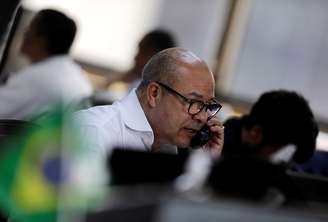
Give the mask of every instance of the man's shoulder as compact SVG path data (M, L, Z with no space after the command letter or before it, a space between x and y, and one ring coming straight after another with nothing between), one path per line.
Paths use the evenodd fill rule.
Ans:
M56 73L60 73L64 70L70 69L76 71L80 71L80 67L72 60L68 57L60 56L54 56L43 60L36 63L33 63L23 68L19 71L17 73L18 76L31 77L36 76L34 77L40 78L44 77L48 78L48 76L57 77L52 74Z
M104 126L108 124L109 123L114 123L114 122L119 120L120 112L117 105L105 105L103 106L95 106L88 109L78 111L74 113L73 117L76 122L80 125L91 125Z
M67 55L55 55L57 56L52 56L45 59L41 61L30 65L31 66L26 67L26 70L31 70L35 71L47 69L50 69L50 71L54 70L52 71L58 72L58 69L74 69L79 70L81 69L79 65L70 57Z

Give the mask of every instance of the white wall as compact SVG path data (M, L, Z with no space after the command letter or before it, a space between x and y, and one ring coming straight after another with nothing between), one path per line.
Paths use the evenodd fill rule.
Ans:
M250 7L250 15L245 34L240 51L239 57L235 68L229 93L235 96L251 101L255 101L262 92L274 89L286 89L295 90L303 94L309 101L317 117L328 122L328 104L326 97L328 94L328 25L328 1L322 0L264 0L252 0Z
M126 69L132 64L137 45L143 34L154 28L163 27L175 34L180 45L191 50L204 59L212 66L214 66L218 46L221 38L226 5L228 0L91 0L24 0L24 4L28 9L37 10L47 7L51 7L59 9L72 16L79 23L79 31L78 36L72 50L75 57L102 66L107 66L116 69Z
M226 9L228 0L162 0L162 1L158 24L171 30L176 34L181 46L191 50L206 61L212 67L214 67L216 60L217 50L222 37L223 32L224 20L227 12Z
M76 58L98 65L121 70L127 69L132 63L136 48L137 43L145 32L154 26L158 12L158 0L68 0L24 0L24 6L28 8L36 11L40 9L49 7L58 9L71 16L77 21L79 28L77 37L72 49L72 53Z

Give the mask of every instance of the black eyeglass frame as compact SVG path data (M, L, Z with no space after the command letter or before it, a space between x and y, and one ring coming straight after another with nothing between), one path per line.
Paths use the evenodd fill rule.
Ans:
M222 106L218 101L213 98L213 99L210 100L215 103L204 103L203 101L195 99L191 99L187 98L172 88L158 81L153 81L156 83L161 86L169 92L173 93L173 94L178 96L186 102L189 103L188 112L191 115L196 115L199 113L206 107L205 111L207 112L209 104L210 105L218 105L217 111L216 111L208 117L208 120L215 116L220 110L221 110ZM190 110L192 106L195 103L199 103L203 104L199 111L195 113L191 113Z

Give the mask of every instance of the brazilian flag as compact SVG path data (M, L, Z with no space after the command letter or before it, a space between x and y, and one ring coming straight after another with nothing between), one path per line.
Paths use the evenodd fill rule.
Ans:
M77 188L73 188L74 192L70 192L70 195L63 194L62 190L69 178L69 174L66 167L70 165L67 155L63 155L63 148L66 144L64 144L63 135L71 141L67 144L73 145L79 139L77 135L66 128L64 133L64 123L65 115L59 111L54 113L36 124L39 126L32 128L22 136L11 141L3 150L0 154L0 203L1 211L10 216L13 221L32 222L51 222L58 221L59 209L80 211L84 196ZM72 149L69 154L71 155L82 151Z

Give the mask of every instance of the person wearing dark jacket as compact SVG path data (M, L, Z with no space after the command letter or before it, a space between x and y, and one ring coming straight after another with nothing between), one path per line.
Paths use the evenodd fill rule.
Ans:
M283 90L276 90L262 94L258 100L253 106L249 114L236 118L228 119L224 124L225 129L224 144L221 159L214 164L212 168L207 181L210 187L216 192L254 200L264 203L279 205L285 204L304 203L304 197L293 180L288 174L288 169L295 169L296 164L305 162L311 158L316 147L316 138L318 134L318 127L311 110L306 100L300 95L295 92Z
M274 154L280 151L288 145L294 145L295 149L293 153L290 153L291 158L289 160L299 163L305 162L311 158L316 146L316 138L318 134L318 127L308 103L301 95L293 91L281 90L276 90L267 92L261 95L257 102L252 107L250 113L239 118L234 118L230 119L225 122L225 135L223 151L223 156L246 156L253 155L270 160Z

